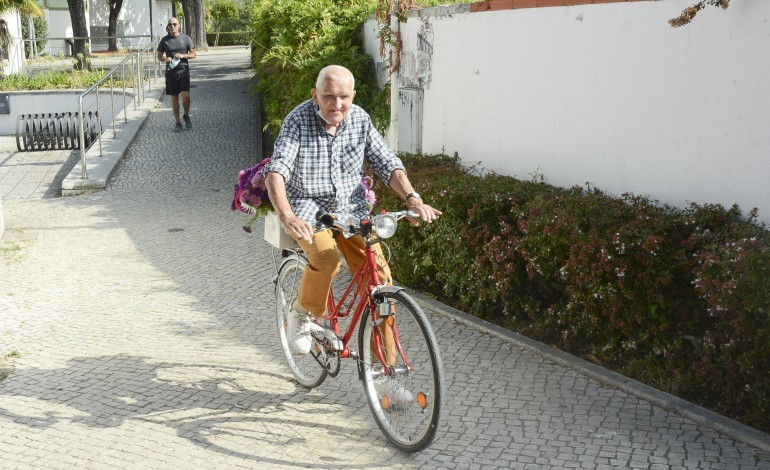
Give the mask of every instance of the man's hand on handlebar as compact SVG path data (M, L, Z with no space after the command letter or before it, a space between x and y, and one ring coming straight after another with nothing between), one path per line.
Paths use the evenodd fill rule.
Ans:
M419 214L419 218L427 223L431 223L439 218L437 217L443 213L427 204L424 204L421 199L415 198L410 198L408 205L408 209L413 212ZM407 219L415 226L419 226L419 220L411 217Z

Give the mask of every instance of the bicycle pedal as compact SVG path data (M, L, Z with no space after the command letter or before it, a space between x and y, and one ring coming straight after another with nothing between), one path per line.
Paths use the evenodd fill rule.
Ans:
M330 329L323 327L323 331L312 331L312 334L315 339L321 343L326 347L334 351L340 351L344 349L341 339Z

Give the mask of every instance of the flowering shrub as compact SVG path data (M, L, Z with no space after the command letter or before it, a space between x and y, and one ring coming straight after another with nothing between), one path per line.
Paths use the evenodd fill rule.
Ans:
M252 216L243 228L246 232L251 233L253 224L262 216L273 210L273 206L269 199L268 193L262 173L263 167L272 160L268 157L256 165L245 170L239 172L237 181L234 188L234 194L230 209L252 214Z
M414 230L400 230L388 242L396 259L413 261L391 265L395 280L440 298L446 303L766 431L770 429L770 232L755 223L755 211L744 217L738 208L694 204L685 209L658 206L647 198L628 194L616 198L591 187L557 188L543 183L475 172L460 166L456 157L402 155L412 182L427 202L445 213L437 222ZM380 203L387 207L403 204L392 193L383 191Z
M731 222L723 226L695 231L691 239L698 249L694 256L692 284L699 298L705 302L703 314L703 332L695 338L694 378L705 401L720 403L729 415L765 430L770 428L770 310L770 238L759 230L739 230L745 225L739 222ZM758 422L755 416L763 416Z
M370 212L372 211L376 202L376 197L375 193L372 189L373 185L373 178L369 176L364 176L362 179L361 184L363 188L365 196L367 211Z

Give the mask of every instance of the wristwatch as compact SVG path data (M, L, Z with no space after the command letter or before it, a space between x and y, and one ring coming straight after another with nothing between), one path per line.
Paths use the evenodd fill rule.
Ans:
M408 194L407 194L405 198L405 202L408 202L412 198L422 199L421 198L421 196L416 192L412 192Z

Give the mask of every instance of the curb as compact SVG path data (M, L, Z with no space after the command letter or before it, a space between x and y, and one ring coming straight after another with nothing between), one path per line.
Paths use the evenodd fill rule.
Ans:
M410 288L405 287L411 296L420 304L441 315L529 351L551 362L568 368L597 381L608 387L620 390L668 411L674 412L701 425L712 429L744 443L770 453L770 435L750 426L741 423L677 397L664 392L547 345L468 314L430 298Z
M147 96L142 104L135 109L129 109L127 122L118 124L118 120L123 118L116 117L115 137L107 136L112 132L109 126L102 131L101 137L102 155L100 156L99 142L93 144L86 152L86 172L87 178L82 178L82 164L80 160L62 182L61 191L62 197L82 195L106 189L109 180L148 117L151 110L157 106L163 96L164 88L158 86L151 92L145 92Z

